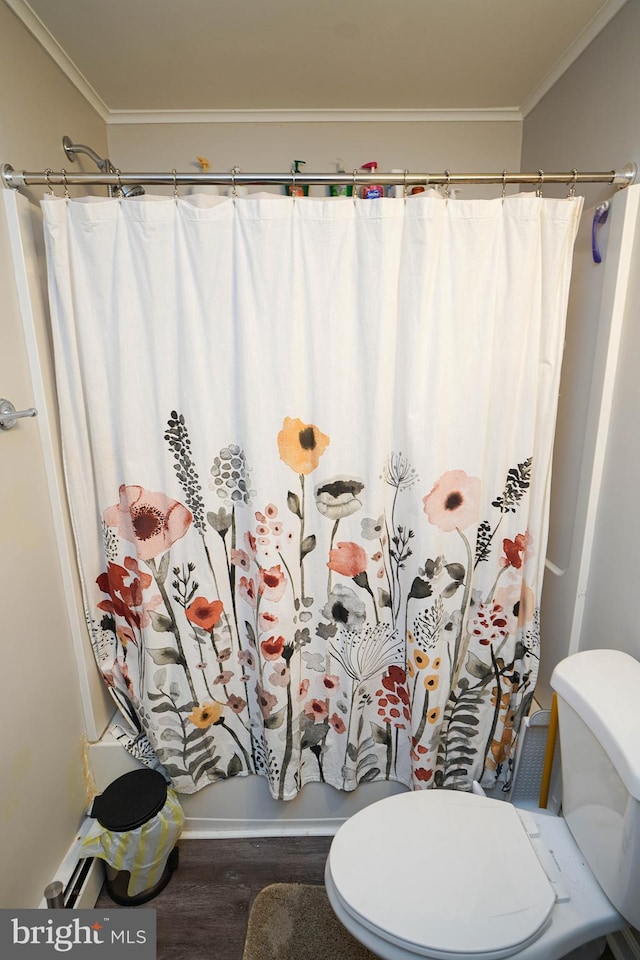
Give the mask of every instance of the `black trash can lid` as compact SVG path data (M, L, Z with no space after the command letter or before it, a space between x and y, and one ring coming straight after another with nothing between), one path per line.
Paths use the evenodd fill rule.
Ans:
M149 769L141 769L126 774L113 781L102 794L94 799L91 815L98 820L104 828L118 832L134 830L150 820L160 811L166 802L167 784L164 777L156 771Z

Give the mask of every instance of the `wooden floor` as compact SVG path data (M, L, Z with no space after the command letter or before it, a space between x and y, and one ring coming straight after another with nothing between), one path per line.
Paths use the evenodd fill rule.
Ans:
M179 865L167 887L145 906L157 910L157 960L242 960L245 933L251 904L261 889L273 882L323 883L324 866L332 837L279 837L254 839L182 840L179 845ZM96 906L115 908L104 888Z
M180 857L179 866L165 890L145 906L157 910L157 960L242 960L245 933L251 904L261 889L273 882L322 883L326 858L332 837L291 837L283 838L197 840L184 840L179 843ZM115 909L104 888L96 906ZM601 960L613 960L613 954L607 949Z

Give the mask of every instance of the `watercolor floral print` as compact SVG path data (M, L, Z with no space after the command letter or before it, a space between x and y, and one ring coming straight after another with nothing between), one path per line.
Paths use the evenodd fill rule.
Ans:
M481 480L454 465L438 477L422 478L402 452L390 451L373 486L350 474L325 475L321 468L332 439L317 425L287 416L274 438L274 452L290 473L290 483L264 497L252 487L250 461L238 441L214 451L205 474L198 472L184 415L172 411L164 435L175 476L173 495L124 482L103 511L105 568L96 581L101 596L91 625L96 656L106 684L137 730L148 738L160 763L178 790L189 793L217 780L253 773L267 777L273 797L290 800L307 781L321 781L347 791L368 780L398 780L417 789L435 786L467 790L473 778L489 781L509 768L520 723L532 694L538 651L538 615L534 584L526 580L536 545L525 523L533 463L529 458L509 468L501 490L483 491Z

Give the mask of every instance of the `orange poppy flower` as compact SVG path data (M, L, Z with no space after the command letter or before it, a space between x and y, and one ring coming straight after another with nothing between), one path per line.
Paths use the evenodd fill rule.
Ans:
M198 597L185 609L186 617L191 623L209 632L214 628L219 621L223 610L223 605L221 601L217 600L209 602L205 597Z
M320 457L325 451L330 442L330 438L319 430L315 425L303 423L300 419L285 417L283 424L283 429L279 432L277 440L280 458L298 474L307 475L314 471L318 466Z
M218 701L209 701L200 706L196 706L187 718L197 727L201 729L205 729L218 721L222 715L224 705Z

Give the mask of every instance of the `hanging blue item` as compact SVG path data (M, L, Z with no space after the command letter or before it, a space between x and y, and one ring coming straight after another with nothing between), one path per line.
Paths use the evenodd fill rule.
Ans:
M597 264L602 262L602 256L599 249L597 235L599 227L607 221L609 210L609 202L605 201L596 207L592 224L592 253L594 262Z

